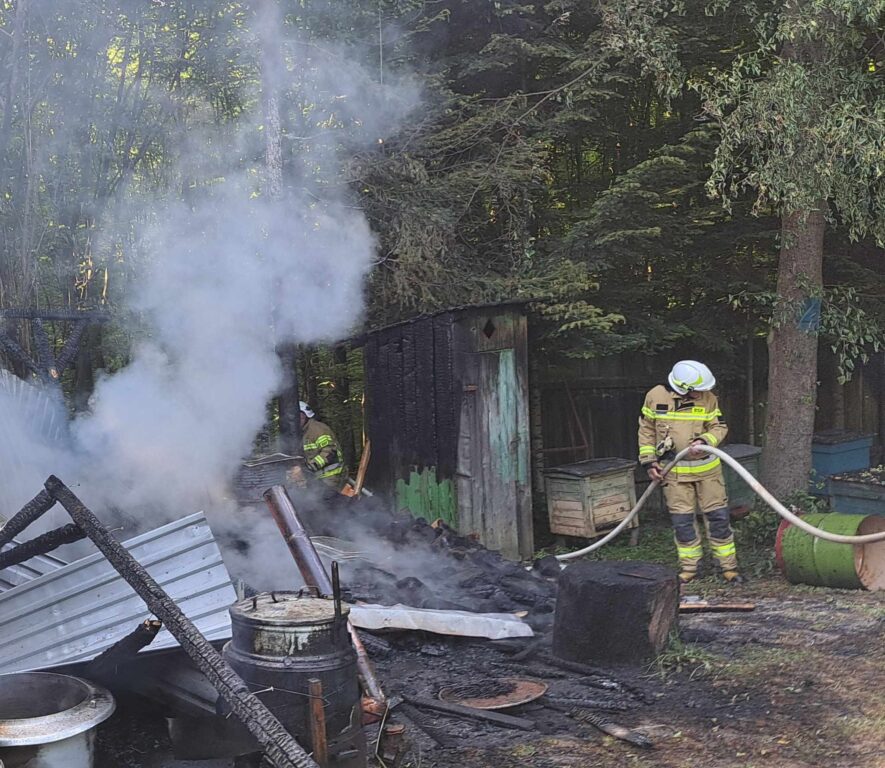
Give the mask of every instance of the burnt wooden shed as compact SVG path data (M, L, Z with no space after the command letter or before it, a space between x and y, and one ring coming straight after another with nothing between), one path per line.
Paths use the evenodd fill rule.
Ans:
M484 545L513 558L530 557L533 551L529 421L527 319L525 303L511 302L497 304L466 306L416 318L367 333L360 339L364 347L367 437L371 440L372 453L367 482L374 492L383 494L397 508L432 521L441 518L465 535L475 534Z

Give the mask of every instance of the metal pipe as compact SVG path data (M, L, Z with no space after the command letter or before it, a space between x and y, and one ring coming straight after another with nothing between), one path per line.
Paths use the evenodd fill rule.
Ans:
M322 562L307 532L299 519L286 489L280 485L276 485L264 492L263 496L306 584L316 588L321 596L334 596L335 590ZM354 649L357 655L357 666L365 692L381 706L387 701L370 659L352 623L348 620L348 629Z
M264 492L263 496L307 586L316 587L320 596L329 597L333 595L333 587L325 568L310 539L308 533L299 519L289 496L284 487L280 485L276 485Z
M332 574L333 596L336 621L341 619L342 615L342 603L339 570L339 566L337 561L332 561Z

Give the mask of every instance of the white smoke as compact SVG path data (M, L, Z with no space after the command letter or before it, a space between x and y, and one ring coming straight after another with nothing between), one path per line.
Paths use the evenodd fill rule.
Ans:
M62 448L47 446L20 424L8 432L0 453L13 451L28 469L14 487L0 488L0 517L8 517L38 491L48 474L57 474L104 518L115 509L140 518L137 528L148 528L208 506L222 509L231 507L223 492L265 421L267 404L284 382L275 349L282 342L310 343L337 340L353 329L362 315L364 281L375 260L376 243L365 216L355 205L340 171L347 151L374 143L391 132L417 102L417 90L387 77L384 87L340 50L280 39L281 50L309 52L302 60L289 55L276 85L283 97L283 109L300 116L310 137L288 136L286 147L288 185L279 200L263 193L264 131L260 93L247 98L253 111L234 124L188 132L170 150L172 179L198 181L186 202L168 191L160 198L133 189L126 207L128 221L105 222L106 239L137 218L136 251L124 255L137 271L129 289L129 311L136 320L138 340L128 365L118 372L100 376L88 409L71 424L70 442ZM15 407L0 398L0 409ZM302 105L313 105L306 119Z
M204 491L219 488L248 454L253 440L265 421L267 402L281 386L282 376L274 346L283 339L308 342L338 339L357 322L362 304L362 283L374 257L374 240L361 212L334 202L310 208L293 202L250 198L241 185L228 181L230 188L201 203L195 210L177 204L165 209L143 237L154 258L137 295L136 305L153 336L140 344L127 368L98 382L90 412L75 421L74 442L88 455L106 458L104 484L117 490L116 505L149 502L165 510L193 503ZM150 486L150 499L144 497L145 486Z

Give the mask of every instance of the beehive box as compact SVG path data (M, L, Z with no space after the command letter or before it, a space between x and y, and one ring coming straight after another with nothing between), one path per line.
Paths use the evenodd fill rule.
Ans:
M829 487L829 499L831 508L837 512L848 514L860 514L885 516L885 465L862 470L831 476Z
M636 503L634 472L636 462L619 458L599 458L551 468L544 471L550 528L552 533L587 538L592 538L612 528L624 519ZM635 518L629 527L635 527L639 524Z

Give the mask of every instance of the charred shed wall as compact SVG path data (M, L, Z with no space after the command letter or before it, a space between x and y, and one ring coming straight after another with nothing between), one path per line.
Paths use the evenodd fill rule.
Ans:
M530 460L528 426L527 321L523 306L510 304L453 309L368 333L364 340L366 388L366 429L373 448L367 484L393 501L396 507L430 520L441 518L464 533L475 533L488 546L515 558L532 552Z
M451 327L446 314L380 331L369 336L365 348L366 396L366 420L368 436L372 443L372 458L368 476L372 487L389 493L396 490L397 469L412 464L417 468L436 468L440 476L451 478L455 463L457 440L455 416L460 410L460 393L455 391L451 349Z

